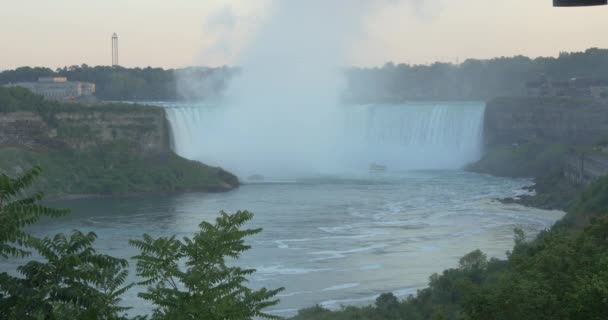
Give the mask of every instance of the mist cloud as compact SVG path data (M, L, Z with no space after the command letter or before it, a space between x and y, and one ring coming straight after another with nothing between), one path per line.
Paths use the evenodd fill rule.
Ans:
M268 18L260 25L248 45L240 51L237 60L243 74L232 80L219 106L204 116L212 119L197 131L201 139L195 150L189 150L190 156L214 165L220 165L242 176L258 174L283 178L333 173L348 165L352 159L348 159L348 145L344 143L344 111L340 102L340 96L345 86L343 70L351 53L364 40L367 20L379 9L400 3L394 0L377 1L359 0L274 0L268 8ZM225 7L206 22L210 29L220 33L229 34L238 28L238 19L231 7ZM217 52L228 52L232 48L221 39L217 45ZM420 1L416 6L425 7Z

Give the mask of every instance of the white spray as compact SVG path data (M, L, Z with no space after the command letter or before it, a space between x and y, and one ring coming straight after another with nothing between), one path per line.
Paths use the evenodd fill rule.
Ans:
M168 113L173 126L177 151L184 156L224 167L242 177L257 174L279 179L341 173L358 169L365 171L375 155L377 148L367 148L379 141L365 138L353 142L353 130L368 131L367 124L357 123L355 128L349 128L348 110L340 105L340 95L344 88L343 69L349 53L363 37L365 20L378 7L394 1L338 0L278 0L273 2L270 18L261 28L241 57L242 75L232 81L221 105L204 107L197 110L176 109ZM404 157L411 149L406 148L401 152L391 152L390 157ZM400 161L394 159L377 159L377 162L388 162L397 167ZM387 155L376 154L381 158Z

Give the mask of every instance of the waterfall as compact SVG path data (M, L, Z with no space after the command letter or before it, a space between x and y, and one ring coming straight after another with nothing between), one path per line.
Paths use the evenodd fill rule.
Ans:
M388 171L422 170L426 169L455 170L479 159L482 151L483 120L485 108L484 103L411 103L398 105L376 105L344 106L334 113L326 113L335 125L330 130L325 126L314 127L308 121L305 127L296 123L274 123L267 119L273 115L259 117L226 111L224 107L210 106L167 106L166 111L172 132L174 150L181 156L228 169L243 177L254 174L259 174L272 177L290 178L315 175L360 173L367 171L371 163L386 166ZM310 142L301 137L311 136Z
M381 105L360 107L349 114L349 118L346 124L345 136L351 143L350 151L354 150L356 158L363 158L370 162L381 163L391 168L402 170L431 169L458 169L479 159L482 150L483 117L485 109L484 104L474 103L450 104L443 103L423 104L419 103L403 105Z

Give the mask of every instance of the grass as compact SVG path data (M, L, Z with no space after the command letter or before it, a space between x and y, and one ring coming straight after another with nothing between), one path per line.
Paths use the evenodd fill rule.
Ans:
M207 166L198 162L184 159L172 153L143 157L124 150L122 146L106 145L85 153L66 151L31 151L14 148L0 148L0 168L12 175L39 164L45 172L36 187L52 198L74 195L117 196L145 193L169 193L189 191L214 192L226 191L238 186L238 179L233 175L219 168Z

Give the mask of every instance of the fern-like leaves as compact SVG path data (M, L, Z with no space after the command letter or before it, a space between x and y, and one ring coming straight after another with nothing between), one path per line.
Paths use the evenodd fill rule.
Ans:
M153 319L179 319L238 320L258 318L278 319L278 317L265 313L264 309L275 305L280 301L274 297L284 288L271 290L265 289L253 290L246 287L247 279L255 270L231 266L226 263L226 258L238 259L241 254L251 247L244 242L246 237L259 233L262 229L242 229L243 225L254 217L248 211L240 211L230 215L222 211L214 224L203 222L199 225L199 231L192 237L179 240L174 237L162 237L157 239L145 234L141 240L133 240L129 242L142 252L136 256L138 274L143 280L139 284L147 287L147 291L140 293L140 297L150 301L155 305Z

